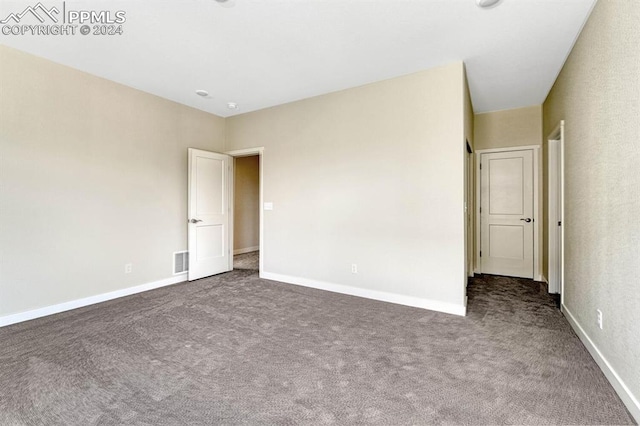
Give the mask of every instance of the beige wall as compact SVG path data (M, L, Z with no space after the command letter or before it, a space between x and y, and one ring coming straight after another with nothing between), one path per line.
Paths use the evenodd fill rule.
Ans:
M448 306L463 307L465 294L464 210L464 90L462 62L448 66L238 116L227 119L227 150L263 146L264 202L274 202L274 211L264 211L264 269L267 273L304 279L308 283L324 283L395 294L419 300L433 301ZM351 263L358 264L359 273L351 273Z
M425 301L430 308L461 311L465 298L464 140L472 128L462 63L310 99L225 120L175 103L2 46L0 121L0 236L3 243L0 248L0 317L171 278L172 252L186 249L186 147L217 151L265 146L265 200L275 202L275 210L266 214L266 271L392 295L399 302ZM124 274L124 263L133 263L133 274ZM359 264L359 274L351 274L351 263ZM225 125L229 126L225 148Z
M246 252L250 249L259 247L259 155L253 156L241 157L235 158L234 179L234 252L240 251Z
M477 114L474 123L475 148L478 150L509 147L535 145L540 145L542 141L542 105L522 108Z
M186 249L187 146L215 151L223 149L224 119L199 111L5 47L0 47L0 316L16 313L172 277L172 252ZM133 273L124 275L124 263L133 263Z
M640 400L640 287L640 172L640 25L640 6L636 0L604 0L598 2L544 105L545 136L564 118L565 122L565 285L564 304L635 397ZM603 311L604 327L601 331L596 324L596 308ZM635 406L635 417L640 421L640 407Z

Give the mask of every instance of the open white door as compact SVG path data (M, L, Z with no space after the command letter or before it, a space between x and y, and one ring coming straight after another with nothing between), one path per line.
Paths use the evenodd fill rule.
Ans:
M480 258L482 273L521 277L532 279L534 274L534 219L533 196L533 150L528 150L503 152L483 153L481 159L481 258Z
M230 156L191 148L189 150L188 219L189 281L232 270L232 257L230 251L230 237L229 226L230 208L229 203L230 195Z
M562 177L561 162L561 140L548 140L548 216L549 220L548 227L548 275L549 293L560 293L562 282L562 195L562 186L561 181Z

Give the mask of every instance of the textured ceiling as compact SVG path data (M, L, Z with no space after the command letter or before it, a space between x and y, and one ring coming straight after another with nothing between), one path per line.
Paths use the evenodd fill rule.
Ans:
M475 113L535 105L543 102L596 0L504 0L496 7L480 10L472 0L230 0L224 6L214 0L94 1L42 1L43 8L64 11L125 11L126 22L122 24L123 35L0 35L0 43L184 104L222 116L229 116L402 75L457 61L466 62ZM1 0L0 21L38 2ZM34 15L26 13L18 24L39 24ZM194 93L196 89L205 89L211 94L203 99ZM239 110L228 110L227 102L238 102ZM5 25L17 25L14 18Z

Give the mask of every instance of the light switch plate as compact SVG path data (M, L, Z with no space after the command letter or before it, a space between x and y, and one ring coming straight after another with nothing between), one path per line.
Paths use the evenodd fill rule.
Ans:
M264 210L273 210L273 203L271 202L265 202L264 205Z

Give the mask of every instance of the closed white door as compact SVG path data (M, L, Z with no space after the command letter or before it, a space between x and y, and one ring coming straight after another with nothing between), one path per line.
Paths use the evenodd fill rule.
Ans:
M481 255L480 259L482 273L529 278L533 278L534 219L533 212L533 151L528 150L481 154Z
M188 227L189 270L188 279L193 280L232 270L232 260L230 250L229 218L230 214L229 198L230 188L230 157L226 155L189 148Z

